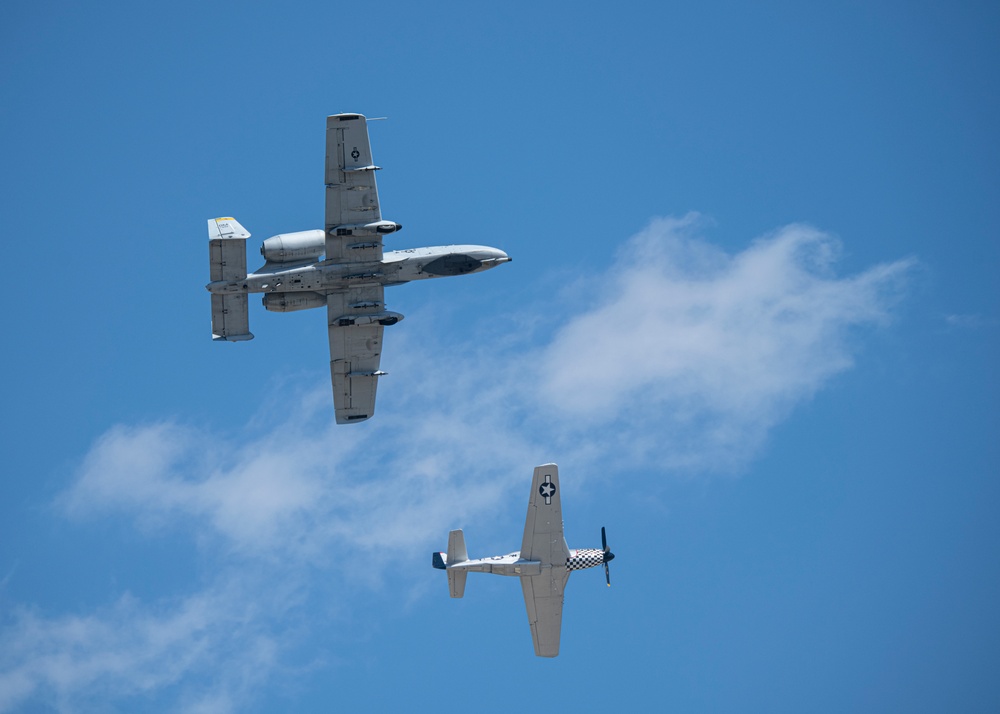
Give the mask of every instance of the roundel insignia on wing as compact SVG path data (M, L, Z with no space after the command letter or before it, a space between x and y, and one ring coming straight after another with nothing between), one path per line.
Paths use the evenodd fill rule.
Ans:
M354 147L351 153L352 158L353 158L356 162L360 156L360 153L356 146Z

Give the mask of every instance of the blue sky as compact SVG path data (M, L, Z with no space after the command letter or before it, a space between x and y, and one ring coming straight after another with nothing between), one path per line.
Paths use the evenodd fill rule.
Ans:
M995 711L1000 705L1000 484L1000 295L995 276L1000 257L999 12L989 3L743 3L523 4L177 3L170 5L51 3L5 7L0 22L0 214L10 297L3 315L4 472L0 494L0 712L152 711L238 712L479 709L734 711ZM251 302L252 343L211 343L205 219L233 214L251 231L250 262L268 235L322 227L324 116L345 110L390 118L370 126L384 216L406 225L389 248L475 242L505 249L515 261L481 275L393 288L386 297L408 319L387 331L377 415L364 425L334 426L322 313L270 314ZM508 579L471 576L464 600L453 601L429 557L461 526L474 558L518 548L532 467L560 463L569 547L596 547L602 524L616 553L610 591L597 570L575 573L568 588L560 657L534 658L519 586Z

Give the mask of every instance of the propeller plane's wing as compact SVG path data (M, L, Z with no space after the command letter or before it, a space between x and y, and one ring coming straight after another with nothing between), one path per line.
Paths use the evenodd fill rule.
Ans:
M541 574L520 577L530 627L536 655L546 657L556 657L559 651L564 591L570 572L567 568L569 552L564 535L558 469L554 463L535 467L531 488L520 559L541 562Z

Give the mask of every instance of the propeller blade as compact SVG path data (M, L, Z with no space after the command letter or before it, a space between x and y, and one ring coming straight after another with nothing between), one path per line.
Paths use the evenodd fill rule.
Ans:
M610 575L608 563L615 557L608 547L606 535L606 529L602 526L601 532L603 552L603 561L606 577L607 586L610 587Z

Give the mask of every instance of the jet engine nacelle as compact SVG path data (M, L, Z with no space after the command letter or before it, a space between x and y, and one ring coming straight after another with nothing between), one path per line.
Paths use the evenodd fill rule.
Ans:
M284 312L289 312L327 306L327 296L315 292L305 291L297 292L276 292L263 294L262 305L269 311Z
M325 252L325 236L323 230L306 231L277 235L265 240L261 248L261 254L267 262L278 263L296 262L316 259Z
M382 220L380 221L363 224L344 224L331 229L332 234L338 236L348 236L362 234L389 234L398 231L402 229L402 225L388 220Z

